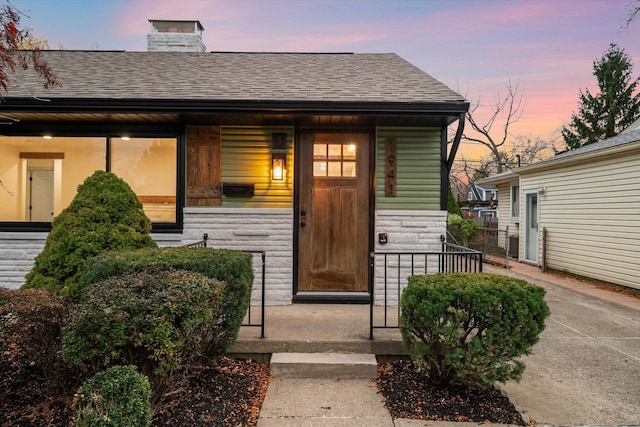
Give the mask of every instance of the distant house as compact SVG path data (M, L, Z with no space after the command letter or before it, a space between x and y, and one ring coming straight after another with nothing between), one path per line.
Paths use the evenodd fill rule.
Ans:
M546 160L481 180L482 185L496 185L500 193L509 195L508 204L504 199L500 206L499 228L519 236L519 261L589 277L617 284L640 289L640 197L640 120L619 135L572 151L568 151Z
M489 184L482 185L471 183L463 201L460 201L461 209L471 217L484 218L498 217L498 190L497 186Z
M43 246L53 218L70 203L79 184L96 170L113 171L133 188L153 224L152 237L161 245L183 245L202 240L206 233L210 247L267 251L267 304L287 304L293 301L368 301L370 251L439 251L441 235L446 233L448 178L469 104L462 96L395 54L204 52L199 21L151 21L147 52L103 51L46 51L41 54L64 85L45 91L33 70L19 70L0 108L0 286L19 287ZM448 127L458 131L453 145L448 145ZM389 239L377 239L382 231Z

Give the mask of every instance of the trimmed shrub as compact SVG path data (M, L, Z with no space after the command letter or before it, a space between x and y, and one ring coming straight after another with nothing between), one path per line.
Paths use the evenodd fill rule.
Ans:
M155 383L166 385L173 376L180 375L199 361L213 339L212 326L218 322L225 284L195 272L176 270L124 274L107 279L91 286L77 305L68 323L63 329L63 357L71 364L88 365L92 372L117 364L135 365Z
M447 217L447 229L455 241L453 243L464 246L469 246L469 241L475 237L480 227L478 223L474 220L461 217L460 215L449 213Z
M251 254L237 251L205 248L167 247L169 248L145 249L130 251L122 251L105 253L90 260L81 286L74 289L73 294L78 297L93 283L124 273L150 271L160 269L178 269L198 272L210 278L225 282L224 296L219 319L213 326L213 339L207 353L212 356L226 353L236 341L240 327L250 304L250 298L254 278Z
M490 384L520 379L525 367L524 363L515 359L522 355L530 354L532 346L536 343L545 326L544 321L550 312L544 300L545 290L522 280L493 274L452 273L446 274L411 276L401 298L401 310L400 327L404 344L411 354L417 368L427 373L434 382L445 384L459 383L474 384Z
M144 213L141 204L132 190L125 182L112 173L97 171L80 185L73 201L52 222L52 230L48 235L43 251L36 257L33 269L27 274L24 288L35 288L59 291L79 281L83 273L86 259L108 250L129 249L157 246L150 236L151 223Z
M45 290L11 290L0 288L0 330L2 331L0 343L0 353L16 369L21 369L25 367L38 370L44 378L46 387L50 393L54 393L68 386L69 381L73 377L65 375L66 367L60 355L61 345L61 330L68 308L58 294Z
M83 384L74 398L73 406L75 412L73 427L109 427L150 426L152 421L152 410L150 401L151 393L150 384L148 378L137 371L134 366L115 366L105 371L100 372Z

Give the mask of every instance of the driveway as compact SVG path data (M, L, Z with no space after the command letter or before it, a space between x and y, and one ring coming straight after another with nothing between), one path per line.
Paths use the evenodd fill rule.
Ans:
M541 273L538 268L512 263L510 271L488 265L484 271L518 277L544 287L547 291L546 298L551 312L540 340L534 347L532 355L524 358L527 368L520 383L509 383L503 387L538 425L640 425L640 300L601 290L590 284Z

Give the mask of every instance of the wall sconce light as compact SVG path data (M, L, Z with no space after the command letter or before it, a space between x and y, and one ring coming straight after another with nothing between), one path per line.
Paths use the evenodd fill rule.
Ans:
M272 180L276 180L279 181L284 180L285 175L286 171L286 153L272 153Z

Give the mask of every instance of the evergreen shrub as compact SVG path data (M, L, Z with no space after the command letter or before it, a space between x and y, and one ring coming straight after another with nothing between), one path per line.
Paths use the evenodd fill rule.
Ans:
M135 366L115 366L105 371L100 372L85 382L80 388L74 398L73 406L74 410L73 427L111 427L150 426L152 421L151 390L148 378L136 370Z
M223 302L218 320L212 327L213 340L207 351L208 355L219 355L227 352L235 342L244 317L249 307L254 277L251 254L238 251L206 248L169 247L164 248L111 252L105 253L89 260L86 272L79 288L73 290L73 294L78 296L93 283L124 273L149 271L160 269L178 269L198 272L210 278L225 282Z
M480 227L478 223L473 219L465 218L459 215L449 213L447 217L447 229L454 240L454 244L465 246L469 246L469 241L476 236Z
M36 258L34 266L26 277L26 282L23 288L35 288L59 291L73 285L81 279L84 269L86 259L110 250L156 247L155 242L150 238L151 223L144 213L142 205L127 183L112 173L97 171L80 185L74 199L52 222L52 229L47 237L44 249Z
M448 384L460 383L471 384L490 384L520 379L525 368L524 363L516 358L530 353L545 326L544 322L550 311L544 300L545 288L530 284L523 280L491 274L449 273L445 274L411 276L401 298L401 310L400 327L404 344L411 354L416 367L426 373L435 383Z
M93 372L117 364L135 365L156 384L170 386L172 378L179 377L190 368L201 361L202 356L213 340L212 327L219 319L225 284L198 273L181 270L131 273L111 277L88 288L63 329L62 355L70 364L86 366Z

